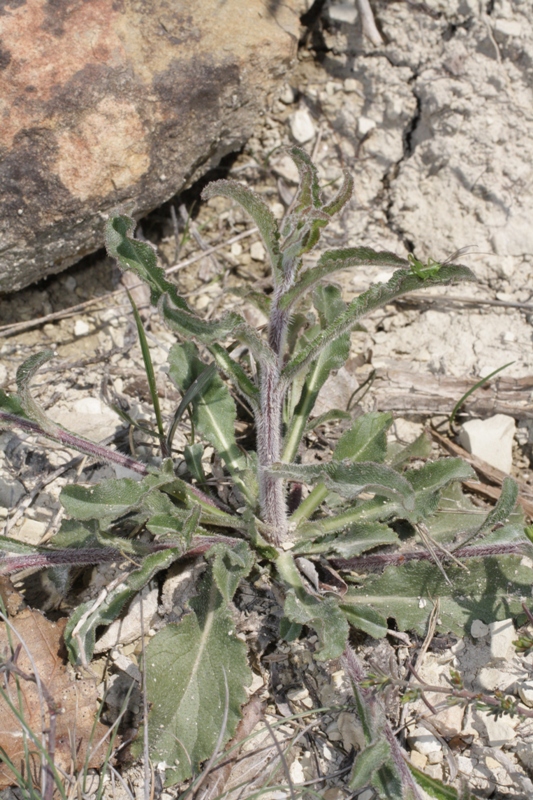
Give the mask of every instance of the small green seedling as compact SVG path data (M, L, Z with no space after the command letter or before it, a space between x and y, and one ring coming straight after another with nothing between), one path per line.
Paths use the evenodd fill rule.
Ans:
M60 496L68 517L48 547L31 548L9 539L0 540L0 571L9 572L31 565L61 567L114 560L125 555L134 566L102 598L79 605L70 619L64 636L72 662L90 662L97 628L110 623L145 584L176 561L204 555L207 566L184 618L158 632L148 644L145 665L150 713L148 739L152 762L165 763L167 786L185 780L235 731L251 677L245 643L235 636L233 599L241 581L262 579L274 585L283 603L279 636L292 640L314 630L319 638L314 654L319 661L347 656L350 625L376 639L386 636L393 618L397 627L424 635L438 600L437 629L461 634L473 619L492 620L521 612L521 597L530 594L531 571L519 562L527 543L520 514L515 513L517 486L508 478L496 507L487 515L480 514L460 490L460 482L473 477L472 468L459 458L431 461L431 444L424 435L403 450L387 445L392 414L374 412L354 418L346 409L332 409L327 419L341 419L343 424L329 458L314 457L308 433L325 418L313 419L314 406L325 382L350 356L350 334L366 315L410 292L475 278L466 266L400 257L363 246L324 250L313 267L304 265L303 257L318 246L321 234L352 196L352 179L347 173L339 193L331 199L323 199L314 165L304 151L294 146L289 152L299 169L300 183L293 206L280 225L262 198L234 180L216 181L203 190L205 200L219 194L242 206L257 224L271 265L272 290L256 299L269 319L265 333L255 330L235 311L207 322L188 305L158 265L151 245L133 238L134 220L122 215L111 218L106 227L107 250L123 270L131 270L151 288L151 299L177 338L168 355L168 376L184 397L172 420L165 421L155 407L163 464L158 468L74 436L48 419L31 395L31 377L51 353L34 355L18 371L19 396L0 396L0 424L39 433L104 461L128 467L139 479L109 480L92 487L69 485ZM412 779L392 738L384 736L385 717L368 712L371 702L364 688L357 689L368 747L357 760L350 784L354 791L371 784L380 797L400 798ZM394 267L393 276L346 303L338 286L328 282L338 271L374 267ZM181 453L174 448L173 433L187 409L197 438ZM203 443L212 446L224 471L224 481L207 480ZM245 451L236 443L235 425L239 408L251 423L248 440L257 445ZM144 348L151 385L156 382ZM188 474L176 469L185 462Z

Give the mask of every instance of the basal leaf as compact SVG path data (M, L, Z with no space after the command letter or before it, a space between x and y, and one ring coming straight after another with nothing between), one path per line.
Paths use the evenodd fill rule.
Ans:
M67 486L62 490L60 498L62 504L69 515L79 520L99 519L102 528L127 513L141 509L148 495L172 483L174 477L165 472L159 472L147 476L139 481L131 479L108 480L100 484L88 488L75 484Z
M338 442L333 454L335 460L349 459L353 461L362 461L383 462L387 451L387 440L386 433L392 424L393 420L391 413L370 412L356 419L351 428L342 435Z
M427 463L420 468L407 470L405 476L412 486L415 493L415 508L410 518L415 521L424 520L434 512L437 506L441 490L454 481L471 479L475 474L472 468L463 460L459 458L444 458L437 461Z
M298 593L293 590L288 590L284 606L284 614L291 622L312 627L316 632L320 641L320 647L314 655L319 660L327 660L339 657L344 650L348 635L348 627L345 617L338 607L338 603L335 598L329 597L319 599L311 595Z
M348 621L353 627L366 633L376 639L383 638L387 633L387 623L385 617L374 609L364 605L350 604L345 604L341 603L339 606L340 610L344 613Z
M385 462L397 469L412 459L419 458L427 458L431 455L432 449L432 443L427 433L425 431L412 442L408 445L404 446L396 442L388 445Z
M414 630L421 635L425 635L427 622L436 600L440 600L437 628L442 631L462 635L474 619L480 619L487 623L521 613L523 599L530 597L533 570L521 564L521 557L512 555L468 559L466 571L448 562L443 565L451 584L447 582L437 565L427 561L410 562L400 566L388 567L380 576L369 576L362 588L350 588L343 598L343 604L348 605L352 603L368 605L386 617L395 617L400 630Z
M337 599L332 597L320 598L310 595L305 588L291 553L282 553L277 557L276 564L279 575L288 588L284 606L284 615L290 622L300 625L308 625L316 631L320 641L320 648L314 656L319 660L325 660L339 657L345 649L348 633L348 625L343 614L339 609Z
M135 571L124 577L123 581L112 589L103 597L88 601L79 605L71 616L65 629L64 638L70 661L74 664L80 664L87 665L91 659L94 651L96 629L101 626L106 626L112 623L119 615L124 607L152 578L156 573L169 567L183 552L183 548L179 547L165 550L146 556L140 569Z
M3 411L9 414L16 415L23 418L28 418L17 395L4 393L4 391L0 389L0 411Z
M251 550L245 542L241 542L231 547L221 544L214 545L209 552L209 557L213 556L213 576L219 590L223 595L225 602L229 605L241 580L247 576L252 568L254 560Z
M317 538L307 535L305 539L297 541L291 551L296 555L307 555L320 553L328 556L335 555L345 558L351 558L378 546L400 544L399 536L387 525L377 522L371 522L363 524L353 523L338 533L325 536L320 534L320 521L316 522Z
M399 500L409 512L414 509L414 497L413 488L407 479L387 466L370 462L331 461L321 464L305 465L276 463L270 468L271 472L289 480L298 481L310 484L320 481L324 482L328 488L346 498L353 499L364 491L369 491Z
M147 647L145 660L147 696L151 709L148 722L149 751L152 762L167 764L165 785L170 786L188 778L199 769L200 763L211 756L227 717L222 739L223 744L233 735L241 714L241 706L246 700L245 688L251 681L251 673L247 663L245 644L235 637L235 626L231 612L210 573L202 581L199 596L190 603L192 611L186 614L179 623L167 625L154 636ZM142 735L135 746L137 755L142 752ZM229 701L226 709L226 687Z

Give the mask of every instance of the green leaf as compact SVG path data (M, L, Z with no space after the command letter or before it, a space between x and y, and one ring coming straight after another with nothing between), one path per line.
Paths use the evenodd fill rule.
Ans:
M183 552L183 548L179 547L162 551L149 555L145 558L141 568L124 577L124 580L108 592L104 599L91 600L79 605L71 616L65 629L64 638L70 661L74 664L88 665L94 652L95 634L97 627L110 625L119 615L124 607L152 578L156 573L169 567Z
M208 346L209 351L213 357L218 367L232 382L241 395L249 401L253 409L258 409L258 404L259 390L248 377L240 365L232 359L230 355L226 349L217 343Z
M16 415L27 419L27 416L17 395L4 393L4 391L0 389L0 410L10 414Z
M30 386L33 379L40 367L54 357L54 352L51 350L45 350L31 356L22 363L19 367L16 374L16 379L18 391L18 397L26 417L38 423L46 433L52 436L56 435L59 426L47 417L43 410L31 395Z
M253 553L244 541L230 547L223 544L216 544L209 550L209 555L214 557L212 570L215 581L219 590L223 595L225 602L229 605L241 580L247 576L251 570L254 562Z
M370 784L374 773L386 762L391 759L390 747L388 743L385 739L380 739L367 746L357 755L349 781L349 786L352 791L356 791L362 789Z
M161 472L150 474L139 481L130 478L114 480L108 480L100 484L88 488L75 484L67 486L62 490L60 497L61 502L68 514L78 520L98 519L102 528L127 513L142 509L147 499L149 494L173 483L174 478L166 472Z
M409 517L412 521L424 520L435 511L440 497L440 491L454 481L470 479L475 475L474 471L466 462L459 458L444 458L437 461L428 463L418 469L411 469L406 471L405 476L412 486L415 493L415 509Z
M245 468L246 460L236 444L234 428L236 417L235 404L227 387L217 374L215 374L199 388L192 400L192 417L195 427L208 442L212 445L234 475L242 492L245 488L234 473ZM169 373L172 381L184 394L206 367L199 358L196 346L191 341L186 343L173 345L169 353L168 360L170 366Z
M385 637L388 629L386 619L378 612L367 606L355 604L350 605L341 603L339 606L340 610L344 613L348 621L353 627L366 633L375 639L379 639Z
M250 685L252 675L247 663L245 644L235 637L235 625L231 612L210 572L202 581L199 596L191 601L192 612L186 614L179 623L167 625L154 636L147 647L145 660L147 699L151 708L148 731L150 757L153 763L166 762L166 785L170 786L187 779L198 770L200 763L212 755L222 730L222 744L233 735L241 715L241 706L246 700L245 686ZM137 755L142 753L142 735L134 747ZM226 708L226 685L229 701Z
M412 765L408 763L409 770L415 779L417 784L428 794L438 800L459 800L459 794L455 788L451 786L443 784L440 780L431 777L426 774Z
M397 469L412 459L419 458L427 458L431 455L432 449L432 442L425 431L406 447L396 442L388 446L385 462L394 468Z
M310 157L305 150L296 146L292 146L287 152L295 163L299 172L300 182L293 204L293 212L297 215L312 206L318 209L322 206L317 170Z
M283 297L280 304L282 309L290 309L298 299L327 277L339 271L359 266L401 267L405 268L408 262L404 259L398 257L392 253L383 251L376 251L367 247L360 247L356 248L346 248L324 252L318 262L316 267L311 268L300 274L297 282Z
M344 615L339 609L337 599L332 597L318 598L311 595L306 591L292 557L289 553L282 553L276 561L276 567L281 578L288 587L284 607L284 615L291 622L300 625L307 625L313 628L319 637L320 647L315 654L316 660L326 660L339 657L344 651L348 635L348 625Z
M285 438L283 457L283 461L292 461L295 456L309 417L314 407L320 390L332 371L340 368L346 361L349 356L350 346L350 338L348 334L339 338L323 349L318 358L310 367ZM321 319L322 326L326 327L329 322L345 308L339 287L327 286L315 290L314 302Z
M437 285L446 285L455 280L474 280L475 276L469 269L460 265L443 265L436 275L423 279L408 270L397 270L387 283L374 285L353 300L342 315L287 364L282 373L284 384L288 387L300 371L316 360L323 348L335 339L351 330L363 316L404 294L419 289Z
M192 477L201 485L205 485L206 481L206 477L204 472L202 460L204 452L204 446L200 443L193 443L195 444L185 446L183 452L185 461Z
M291 622L286 616L282 616L280 620L280 638L287 642L291 642L296 640L300 637L302 630L302 625Z
M316 534L319 538L307 536L306 539L297 541L292 549L292 553L300 555L304 554L308 555L321 553L330 556L335 555L345 558L351 558L359 555L364 552L379 546L399 544L400 540L397 534L387 525L377 522L372 522L361 524L352 524L348 526L341 532L326 536L320 534L321 521L317 520L315 524L316 528Z
M144 327L136 305L129 291L127 292L133 312L140 344L143 361L156 421L160 439L163 447L165 439L164 430L154 370L152 360ZM164 451L162 455L167 455Z
M318 481L323 481L328 488L346 498L353 499L364 491L369 491L399 500L408 511L414 510L414 498L413 488L408 480L389 467L371 462L342 462L332 461L320 464L306 465L276 463L268 470L273 474L280 476L285 479L312 484Z
M448 562L443 566L452 585L447 582L437 565L428 561L409 562L401 566L388 567L381 575L369 577L362 588L350 588L343 598L343 605L360 604L368 605L386 617L394 617L400 630L414 630L421 635L425 635L428 620L436 600L440 599L437 630L463 635L474 619L480 619L487 623L521 613L523 600L530 596L533 573L530 568L521 565L521 556L502 555L467 559L468 572Z
M218 195L226 196L238 203L252 217L258 228L266 248L273 271L273 275L275 279L281 275L281 256L279 246L280 235L276 219L271 211L260 196L238 182L230 180L219 180L208 185L202 192L202 199L207 200Z
M151 290L151 301L155 306L163 294L168 294L174 305L193 315L186 302L179 296L175 285L167 280L163 269L157 266L157 259L154 247L150 244L132 238L136 225L133 219L125 215L111 217L106 224L105 231L105 244L109 255L117 260L120 267L125 270L130 269L149 285Z
M352 426L339 440L333 454L335 460L349 459L353 461L361 461L384 462L387 448L387 440L386 433L392 424L393 420L391 413L370 412L356 419Z

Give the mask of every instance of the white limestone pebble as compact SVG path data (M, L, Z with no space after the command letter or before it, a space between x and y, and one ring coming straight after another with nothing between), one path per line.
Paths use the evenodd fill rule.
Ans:
M510 473L512 466L512 448L516 427L514 418L503 414L498 414L485 420L475 419L463 424L459 437L460 443L467 451L506 473Z
M513 620L511 618L490 623L489 627L491 635L491 642L490 646L491 652L492 659L505 659L509 651L516 636Z
M313 139L316 133L314 123L309 113L306 109L299 109L292 114L289 118L289 124L291 133L295 141L300 144L303 144Z
M471 625L470 633L473 638L482 638L489 633L489 627L482 621L478 619L474 619Z

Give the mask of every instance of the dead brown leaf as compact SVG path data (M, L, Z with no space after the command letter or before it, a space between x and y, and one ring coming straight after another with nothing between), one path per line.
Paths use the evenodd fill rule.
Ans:
M96 768L103 764L108 740L98 746L108 730L101 723L95 724L97 705L96 681L91 678L78 679L66 661L62 635L67 620L52 623L39 612L27 608L12 617L10 626L0 622L0 663L2 667L0 677L0 746L15 766L24 774L25 770L24 740L21 723L9 706L6 695L21 713L25 723L39 741L44 741L48 750L55 748L54 763L58 769L70 774L84 766L87 761L89 767ZM26 737L26 745L32 754L32 779L39 786L41 758L39 749L35 742ZM0 790L13 784L17 780L2 758L0 766ZM56 706L55 736L50 735L50 703ZM31 677L37 674L43 690L32 680L26 680L23 675ZM10 662L15 666L9 670Z

